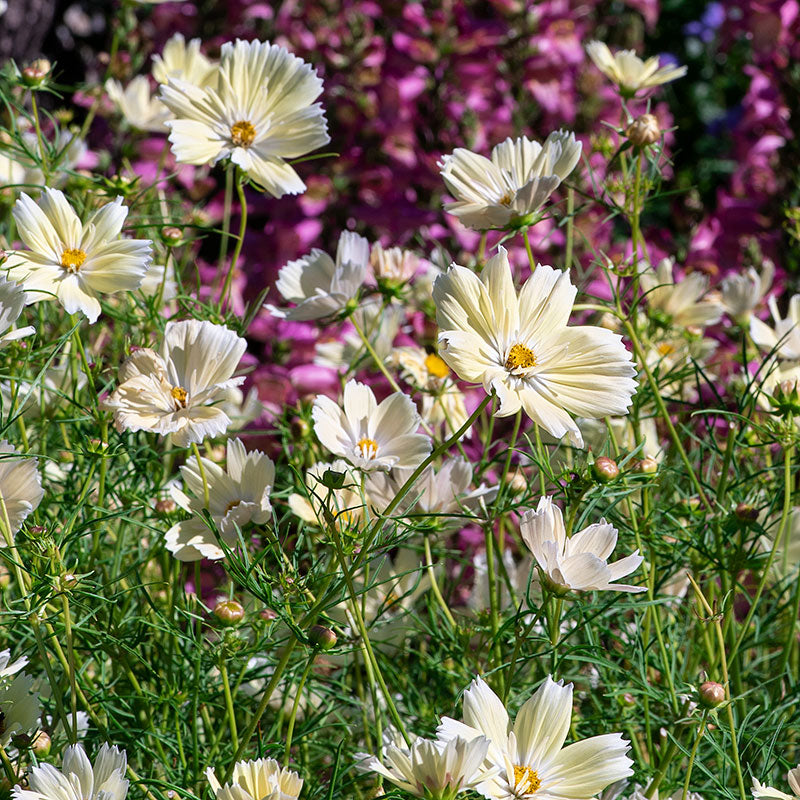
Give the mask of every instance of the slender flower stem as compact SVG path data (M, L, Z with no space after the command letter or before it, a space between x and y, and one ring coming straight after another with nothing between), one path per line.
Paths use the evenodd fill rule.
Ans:
M233 182L236 169L229 167L226 171L225 189L224 198L222 224L222 234L220 238L220 247L218 261L218 273L221 274L223 268L228 245L232 208Z
M572 265L573 257L574 221L575 193L573 188L569 188L567 192L567 217L566 234L565 257L565 265L564 270L569 271Z
M231 260L231 263L220 294L220 304L219 309L222 311L227 301L234 273L236 269L243 245L245 235L247 226L248 210L244 187L244 182L238 167L236 169L235 181L237 194L240 206L240 220L239 233Z
M429 577L431 585L431 589L444 614L451 626L455 629L457 626L452 614L440 590L432 558L429 533L424 533L424 549L426 560L426 567Z
M48 161L43 134L42 134L39 110L35 91L31 91L31 99L32 113L37 140L42 171L45 185L49 184L48 175L49 177L49 168Z
M523 238L529 263L530 265L531 271L535 271L536 263L533 254L530 242L528 228L523 229Z
M209 509L209 490L206 473L200 453L196 443L192 442L191 447L194 454L203 485L204 508Z
M68 735L72 744L77 743L77 693L73 637L72 632L71 614L69 600L65 589L62 595L62 602L64 625L65 638L67 647L67 653L69 668L69 678L71 690L70 695L71 717L72 722L71 726L68 730Z
M308 659L308 660L300 681L296 690L295 696L290 715L287 728L283 768L288 768L290 761L292 740L295 723L300 701L305 683L309 674L318 651L315 647Z
M692 747L682 791L681 800L686 800L689 788L691 776L696 755L700 742L706 730L706 723L708 715L708 711L704 710L697 734Z
M238 748L239 744L235 714L227 667L223 656L220 660L220 673L222 682L228 720L231 737L231 742L234 748Z
M483 231L481 234L477 256L476 271L480 272L484 265L488 231Z

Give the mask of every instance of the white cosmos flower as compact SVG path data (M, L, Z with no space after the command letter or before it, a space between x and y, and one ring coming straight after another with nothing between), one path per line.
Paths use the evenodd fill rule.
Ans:
M25 292L20 284L0 276L0 349L10 342L32 335L36 331L32 325L12 330L12 327L21 314L26 302Z
M779 359L800 360L800 293L792 296L789 302L786 319L781 317L774 296L769 298L768 305L773 318L774 329L753 315L750 320L750 334L754 342L764 350L773 351Z
M232 421L218 403L226 398L229 389L242 383L243 377L232 377L246 348L246 341L229 329L206 321L188 320L167 323L160 353L147 348L135 351L120 368L119 385L105 404L113 413L117 431L151 431L162 435L173 434L174 443L181 447L225 432Z
M136 76L125 88L118 80L108 79L105 84L105 90L116 109L124 118L129 125L143 131L164 132L168 129L164 123L169 118L170 113L160 100L151 93L150 82L146 76Z
M128 212L120 197L96 210L85 223L81 221L61 191L46 187L38 205L26 194L22 194L15 204L13 213L22 241L30 250L13 252L5 263L10 278L22 282L29 303L55 296L69 314L82 312L93 324L101 312L98 295L136 289L140 284L151 261L151 242L147 240L121 239L120 234Z
M766 786L762 784L753 776L752 796L758 800L800 800L800 764L796 768L789 770L786 776L787 781L792 792L791 795L770 786Z
M4 439L0 444L0 526L6 527L6 520L10 527L11 536L19 530L23 522L39 505L44 495L38 470L38 462L36 458L26 457L16 457L17 450Z
M275 759L263 759L236 762L230 782L222 785L216 777L214 769L210 767L206 770L206 776L216 800L297 800L303 786L303 780L296 772L282 767Z
M660 66L659 57L655 56L643 61L631 50L623 50L612 53L606 44L598 41L591 41L586 46L586 51L598 69L627 93L632 94L641 89L649 89L672 81L685 75L687 71L687 66Z
M721 294L723 306L728 314L740 324L749 322L753 312L772 287L775 270L774 264L770 261L765 261L760 274L755 268L751 267L744 273L738 273L726 276L721 283Z
M276 287L286 301L297 304L295 308L281 310L269 304L264 306L276 317L302 321L320 319L340 312L356 295L364 281L369 263L369 244L366 239L352 232L346 231L340 235L335 261L326 253L316 248L308 255L287 263L279 272Z
M124 777L128 760L125 751L105 744L101 747L93 767L80 743L65 748L61 771L49 764L43 764L31 768L28 778L28 790L18 785L13 788L13 800L125 800L130 782Z
M439 354L460 378L471 383L482 383L487 392L495 392L500 402L497 416L508 416L523 408L530 418L557 439L568 433L574 445L583 446L580 431L570 414L590 418L626 414L637 385L634 378L636 370L620 336L597 326L567 326L576 292L567 273L539 264L517 296L505 248L500 247L498 255L489 260L480 276L454 263L446 274L437 277L433 291L439 328Z
M554 590L559 592L597 590L611 590L635 593L646 591L645 587L612 583L637 569L643 560L638 551L609 565L608 559L617 543L617 530L604 519L567 538L562 512L552 501L551 497L542 497L536 510L527 510L520 521L520 532L525 543L532 553L543 576Z
M11 680L0 683L0 720L2 724L0 728L0 746L7 747L13 735L30 733L38 728L39 717L41 712L38 694L33 691L34 678L25 673L19 673Z
M416 433L420 423L420 418L412 401L406 394L395 392L378 404L371 387L351 379L345 386L342 408L325 395L318 395L314 402L312 414L315 434L321 443L334 454L347 460L357 468L365 471L418 466L431 451L431 440L426 435Z
M664 322L672 328L678 327L685 328L692 326L704 327L719 322L723 312L722 304L716 296L705 297L708 287L708 277L697 272L685 275L683 279L676 283L673 276L674 265L671 259L666 258L661 260L655 269L646 264L640 265L640 284L645 296L649 309L665 316Z
M304 192L306 187L294 169L286 160L300 157L329 142L327 124L321 104L312 102L322 93L322 81L310 66L280 46L266 42L237 40L223 44L216 83L204 88L177 78L171 78L161 89L161 99L176 118L168 121L173 153L179 162L194 164L212 164L228 158L273 197Z
M228 439L225 470L207 458L201 458L209 497L209 505L205 505L203 477L195 459L190 459L180 469L188 495L173 486L171 496L182 509L197 516L177 523L165 534L166 548L180 561L194 561L202 558L217 559L223 558L225 553L219 545L216 537L201 516L204 509L209 512L223 541L231 548L238 543L238 531L249 523L262 524L269 520L271 507L269 496L275 478L275 466L272 460L259 450L247 452L241 439Z
M152 75L159 84L167 84L171 78L182 80L200 87L206 86L216 78L217 65L200 52L201 40L197 38L190 40L187 45L184 36L180 33L176 33L165 44L161 54L153 55Z
M0 652L0 681L16 674L23 669L28 662L28 658L24 656L12 662L10 648Z
M445 716L436 732L440 739L488 737L491 742L484 766L500 770L496 777L489 774L475 789L488 800L588 800L612 783L632 774L631 761L626 754L628 744L619 733L593 737L564 747L572 714L572 683L564 686L548 677L535 693L521 706L513 725L501 700L481 678L476 678L464 693L463 723Z
M365 519L366 511L360 488L360 480L349 464L340 458L330 462L318 462L307 470L305 477L305 490L304 494L292 493L288 499L288 503L294 514L304 521L326 529L332 521L340 531L361 527ZM332 488L324 483L326 473L336 473L343 476L338 487Z
M482 778L481 768L490 744L486 737L477 737L470 740L456 737L448 742L418 738L408 747L402 742L386 744L383 749L383 761L377 757L364 753L356 753L357 767L360 771L373 771L410 794L426 800L449 800L462 792L475 788Z
M375 279L401 284L406 283L414 277L419 267L419 257L411 251L398 247L392 247L384 249L380 243L376 242L372 247L370 255L370 263Z
M536 214L553 192L572 171L580 158L582 146L572 134L562 130L550 134L542 145L525 137L514 139L509 138L494 147L490 159L463 148L458 148L440 162L442 178L455 201L445 204L445 210L458 217L465 226L478 230L502 229L533 224Z

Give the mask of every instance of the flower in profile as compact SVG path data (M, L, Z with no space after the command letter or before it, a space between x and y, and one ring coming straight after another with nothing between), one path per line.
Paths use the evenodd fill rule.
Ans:
M602 73L619 86L623 93L632 96L639 90L652 88L672 81L685 75L687 71L687 66L660 66L659 56L654 56L643 62L632 50L623 50L612 53L606 44L598 41L591 41L585 47L590 58Z
M206 87L197 86L184 79L171 77L161 88L161 100L176 117L167 122L173 153L179 162L199 165L216 163L227 158L273 197L304 192L306 186L286 159L298 158L329 142L327 124L321 104L312 102L322 93L322 81L309 65L280 46L266 42L237 40L223 44L216 80Z
M246 348L246 341L228 328L207 321L187 320L167 323L160 353L148 348L137 349L121 367L119 375L120 384L106 402L106 407L113 411L116 430L145 430L164 435L172 434L175 445L182 447L225 432L231 423L229 416L217 404L226 398L228 389L243 383L244 377L232 377Z
M217 778L214 769L210 767L206 770L206 776L216 800L297 800L303 786L303 780L296 772L282 767L275 759L263 759L236 762L230 782L222 785Z
M411 399L401 392L395 392L378 404L371 387L351 379L345 386L342 408L324 395L316 396L312 413L315 435L329 451L347 460L360 470L367 471L418 466L431 451L431 440L426 435L416 433L420 423L420 418Z
M439 164L443 180L456 201L445 204L445 210L458 217L465 226L478 230L499 229L528 226L534 222L540 209L559 185L572 171L580 158L582 146L571 133L562 130L549 134L543 145L523 137L513 139L509 138L494 147L490 159L460 147L450 155L445 156Z
M792 791L791 795L770 786L766 786L762 784L753 776L752 796L758 800L800 800L800 764L796 767L788 771L786 777L789 787Z
M0 442L0 527L5 528L7 523L10 527L9 534L13 536L20 528L25 519L38 507L44 495L38 470L38 462L36 458L28 457L18 457L16 449L5 440Z
M348 463L341 459L337 459L332 462L318 462L306 471L304 493L294 493L289 496L288 503L294 514L304 521L324 529L333 524L341 531L360 527L365 519L366 510L361 492L361 481Z
M454 264L435 280L433 295L439 328L439 354L461 379L471 383L482 383L487 392L495 392L500 403L497 416L508 416L523 408L530 418L553 436L560 439L567 433L575 446L583 446L580 430L570 415L591 418L626 414L636 387L636 370L620 336L598 326L567 326L576 292L567 273L539 264L517 296L505 248L500 247L498 255L489 260L479 278L473 271Z
M654 269L647 264L640 265L640 284L646 298L649 310L670 330L676 327L685 328L692 326L703 327L719 322L724 309L716 296L705 297L708 287L708 277L698 272L690 273L677 283L674 279L674 265L672 259L664 258Z
M39 717L41 712L38 694L33 691L34 678L25 673L18 673L10 680L0 680L0 728L0 746L6 747L14 735L31 733L38 728ZM19 661L10 666L15 669ZM13 674L7 671L7 675Z
M750 334L754 342L764 350L772 351L778 358L790 360L800 360L800 294L792 296L788 304L787 317L782 319L774 296L769 298L768 305L773 318L774 327L771 327L753 315L750 320Z
M101 747L93 767L80 743L65 748L61 771L48 764L42 764L30 770L27 790L18 785L14 787L12 796L14 800L92 800L125 800L129 784L125 776L127 761L126 752L105 744Z
M567 538L562 512L552 501L551 497L542 497L536 510L527 510L520 521L520 532L538 565L544 582L555 592L564 593L569 591L610 590L634 593L646 591L646 587L612 583L637 569L643 560L638 551L618 561L609 564L608 559L617 544L617 530L604 519Z
M21 314L26 301L25 292L21 285L0 275L0 349L10 342L32 335L35 331L33 325L11 330Z
M360 759L356 766L360 771L377 773L398 787L414 796L428 800L449 800L459 794L474 788L484 779L482 768L490 743L486 737L478 736L468 740L457 736L448 741L433 740L417 738L408 746L396 737L393 742L387 742L383 748L383 761L375 756L364 753L356 753L355 758Z
M120 234L128 212L120 197L93 212L86 223L82 223L62 192L46 187L38 205L24 192L16 202L13 213L22 241L29 249L25 251L13 251L5 263L9 278L21 282L27 294L26 303L32 303L54 295L69 314L82 312L91 323L96 322L101 310L98 295L136 289L140 284L151 261L151 242L147 240L121 239Z
M748 324L754 311L772 287L775 270L774 264L770 261L765 261L760 274L755 268L751 267L744 273L737 273L726 276L721 283L721 293L722 303L727 313L740 324Z
M231 548L237 544L239 530L249 523L264 524L270 517L271 504L269 497L275 474L275 466L272 460L259 450L247 452L241 439L227 439L226 469L201 456L203 474L195 460L190 460L180 469L188 494L173 487L171 496L179 506L195 517L176 523L165 535L167 549L180 561L194 561L202 558L219 559L224 557L224 551L219 545L216 537L202 517L203 510L209 512L221 539ZM209 500L206 506L205 499L204 476Z
M116 109L130 126L143 131L162 132L166 131L165 121L171 116L161 101L152 95L148 78L144 76L137 76L125 87L118 81L114 79L108 79L105 84L105 90Z
M450 740L460 737L470 740L485 736L491 741L484 767L499 771L494 775L487 771L484 779L475 789L488 800L524 800L528 798L569 798L573 800L588 800L616 781L632 775L631 760L626 754L629 745L618 733L597 736L563 747L569 730L573 704L573 686L555 682L549 677L521 707L513 724L501 700L479 676L470 685L464 695L463 723L445 716L436 732L440 739Z
M413 278L419 267L419 257L411 251L398 247L392 247L384 249L380 243L376 242L372 247L370 255L370 264L376 280L395 285L405 284Z
M308 255L287 263L279 272L276 287L286 301L297 304L295 308L283 310L268 304L264 307L275 316L286 319L304 321L324 318L342 311L355 296L364 282L369 262L369 244L366 239L352 232L346 231L340 235L335 261L326 253L316 248Z
M200 50L201 40L197 38L191 40L187 43L182 33L176 33L165 44L161 54L153 55L152 75L159 84L166 84L171 79L178 79L200 87L206 86L216 78L217 65L207 58Z

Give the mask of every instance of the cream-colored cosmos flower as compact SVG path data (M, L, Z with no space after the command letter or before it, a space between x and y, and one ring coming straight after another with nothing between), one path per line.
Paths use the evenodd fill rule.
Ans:
M414 796L428 800L450 800L457 795L474 788L482 779L482 766L490 743L486 737L476 737L468 740L456 736L448 742L418 738L409 747L399 740L383 745L382 759L366 753L356 753L357 767L360 771L377 773L395 785Z
M420 418L412 401L406 394L395 392L378 404L371 388L352 379L345 385L342 408L323 394L315 399L312 413L315 435L329 451L347 460L360 470L367 471L418 466L431 451L431 440L426 435L417 433Z
M176 33L165 44L161 54L153 55L152 75L159 84L166 84L171 79L178 79L200 87L205 87L216 79L217 65L200 52L201 40L197 38L191 40L187 43L182 33Z
M206 776L216 800L297 800L303 786L303 779L294 771L284 768L274 759L260 759L247 761L236 762L230 782L222 785L216 777L214 769L210 767L206 770Z
M13 536L20 528L24 520L38 507L44 495L38 470L38 462L36 458L17 456L17 450L4 439L0 444L0 526L3 528L10 527L9 533Z
M20 673L10 680L4 680L0 685L0 742L0 746L6 747L14 735L31 733L38 728L39 717L41 712L38 694L33 691L34 678L24 673Z
M791 297L788 306L786 318L782 318L774 296L769 298L768 305L773 318L774 329L753 315L750 320L750 334L754 342L765 351L772 351L779 359L800 360L800 293Z
M441 175L455 202L445 203L445 210L458 217L463 224L476 230L501 229L526 226L533 223L539 210L564 179L572 172L580 158L582 147L571 132L559 131L550 134L542 145L525 137L514 139L509 138L494 147L490 159L463 148L458 148L440 161Z
M743 325L749 323L752 314L772 287L775 270L774 264L770 261L765 261L760 274L755 268L751 267L745 272L727 276L721 283L721 299L726 312L735 320Z
M246 341L228 328L205 321L189 320L167 323L160 353L145 348L135 351L120 368L119 385L106 403L106 407L114 412L116 430L145 430L163 435L172 434L174 443L181 447L225 432L232 421L218 403L226 398L228 389L243 383L244 377L232 377L246 348Z
M685 75L687 71L687 66L668 66L660 67L659 56L654 56L643 62L632 50L623 50L612 53L606 44L598 41L591 41L586 46L586 51L598 69L621 88L624 93L631 95L642 89L649 89L672 81Z
M82 745L76 744L65 748L61 771L46 763L31 768L28 778L28 790L18 785L13 788L13 800L125 800L130 782L124 777L127 764L126 752L105 744L101 747L93 766L86 755Z
M536 510L527 510L520 521L520 532L525 543L530 550L539 567L542 578L552 590L561 593L569 591L610 590L634 593L646 591L646 587L619 584L613 582L635 571L644 560L638 551L616 562L608 563L608 559L617 544L617 530L604 519L567 538L562 512L552 501L551 497L542 497Z
M25 292L21 285L0 275L0 349L10 342L32 335L36 331L32 325L16 329L11 329L21 314L26 302Z
M358 529L363 525L366 518L366 509L361 491L361 480L348 463L341 459L337 459L332 462L319 462L307 470L305 477L305 491L301 493L292 493L287 500L294 514L307 523L326 529L332 524L340 531ZM339 476L336 484L330 482L326 483L326 473L330 473L330 481Z
M436 733L442 739L488 737L491 742L484 767L499 770L499 774L487 777L475 789L488 800L564 800L588 800L614 782L631 775L631 761L626 754L628 744L619 733L597 736L563 747L569 730L573 704L573 684L564 686L549 677L521 707L513 724L501 700L481 678L476 678L464 693L463 723L445 716Z
M107 94L117 110L131 127L144 131L159 132L164 132L168 129L164 123L170 117L170 113L160 100L152 94L149 79L145 76L136 76L125 88L118 80L108 79L105 84L105 89Z
M419 257L411 251L398 247L392 247L384 249L380 243L376 242L372 247L370 255L370 263L374 275L377 280L390 282L396 284L405 284L413 278L419 267Z
M209 459L201 457L209 499L208 506L204 500L205 492L202 475L195 459L191 459L180 469L188 495L174 486L171 495L178 505L194 517L177 523L165 534L167 549L180 561L194 561L202 558L221 559L226 555L201 515L205 509L210 513L221 539L231 548L236 547L239 532L247 523L263 524L270 519L271 504L269 497L275 475L275 466L272 460L259 450L247 452L240 439L229 439L227 443L226 469L222 468Z
M228 158L273 197L304 192L306 187L294 169L286 160L300 157L328 143L327 123L321 104L312 102L322 93L322 82L310 66L280 46L266 42L237 40L223 44L216 83L204 88L177 78L171 78L161 89L161 99L176 118L168 121L173 153L179 162L194 164L212 164Z
M326 253L316 248L308 255L287 263L279 272L276 287L286 301L297 304L295 308L279 309L269 304L264 307L275 316L293 320L309 320L320 319L338 313L354 298L364 282L369 262L369 244L365 238L346 230L340 235L335 261Z
M753 776L752 796L758 800L800 800L800 765L787 773L786 777L789 787L793 791L791 795L772 787L763 785Z
M13 213L21 239L29 250L12 252L4 265L9 271L8 278L22 282L29 303L55 296L69 314L82 312L93 324L101 312L98 295L136 289L140 284L151 262L151 242L147 240L121 239L120 235L128 210L122 203L121 197L93 212L85 223L81 221L61 191L46 188L38 205L24 193L17 201Z
M703 327L720 322L724 308L716 295L705 296L708 288L708 277L698 272L688 273L680 282L675 282L673 275L674 264L671 259L666 258L661 260L655 269L646 264L640 265L640 285L651 313L655 313L663 323L671 330L693 326Z
M570 415L592 418L626 414L637 386L635 366L619 335L597 326L567 326L576 293L568 274L540 264L517 295L505 249L500 247L498 255L489 260L479 278L473 271L455 264L435 281L433 293L439 327L439 354L463 381L482 384L487 392L495 392L500 403L497 416L508 416L523 408L530 418L557 439L568 433L575 446L583 446L579 428Z

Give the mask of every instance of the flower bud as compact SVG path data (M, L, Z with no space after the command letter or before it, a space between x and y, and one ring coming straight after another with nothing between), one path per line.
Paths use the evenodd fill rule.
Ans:
M718 683L710 681L705 681L699 688L698 692L700 704L707 708L714 708L720 706L725 700L725 691L723 686Z
M655 474L658 470L658 464L656 460L650 457L646 457L634 463L634 472L644 474Z
M228 600L217 603L214 609L213 613L222 624L228 626L236 625L241 622L245 615L244 607L237 600Z
M592 472L595 478L599 483L604 484L611 482L619 476L619 468L615 461L608 457L598 457L592 466Z
M641 148L652 144L658 141L661 136L661 130L657 119L653 114L646 113L635 118L628 126L624 133L634 146Z
M181 243L183 239L183 232L178 228L173 226L169 226L161 229L161 238L166 245L173 247Z
M327 651L331 649L336 645L337 637L334 631L329 628L322 625L315 625L307 630L307 637L309 644L323 651Z
M636 699L633 694L627 692L622 695L621 700L621 705L628 707L634 707L637 703Z
M28 87L33 88L41 86L45 81L49 75L52 67L50 61L45 58L39 58L30 63L28 66L24 67L21 74L23 84Z
M758 517L758 510L751 505L743 502L740 502L736 507L734 514L741 522L755 522Z
M170 498L164 498L156 502L155 507L156 512L160 515L167 515L173 513L177 507L175 501Z
M79 581L78 577L72 573L64 573L59 580L61 589L65 591L73 589L78 585Z
M40 730L35 736L32 743L32 748L38 759L48 755L50 751L52 742L50 735L45 730Z
M259 613L260 618L265 621L271 621L277 618L277 614L273 609L264 607Z
M310 433L310 427L307 421L300 417L296 416L291 420L290 427L292 437L296 440L305 439Z

